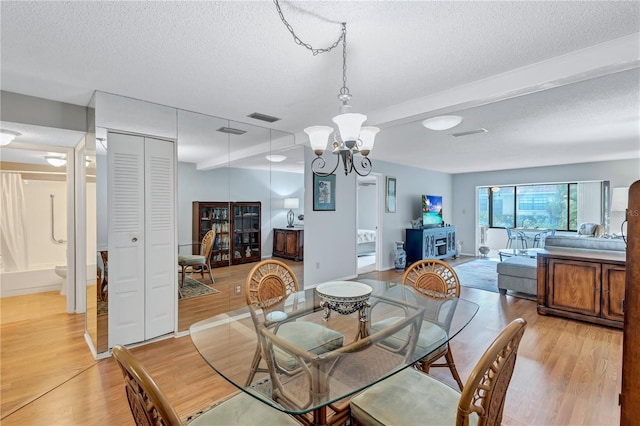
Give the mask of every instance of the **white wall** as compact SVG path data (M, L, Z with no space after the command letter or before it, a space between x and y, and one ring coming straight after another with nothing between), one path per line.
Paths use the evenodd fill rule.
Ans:
M612 188L617 187L627 187L640 178L640 159L609 161L531 168L460 174L453 175L453 203L454 207L452 223L457 226L457 239L463 241L463 254L475 254L479 243L479 238L476 227L476 186L482 186L558 182L571 182L601 180L609 180ZM489 237L490 246L500 248L506 244L506 235L504 230L495 230L503 234L503 242L500 236L492 232ZM611 231L619 230L625 215L612 215L611 222Z
M24 189L26 213L25 217L27 254L29 269L39 269L59 265L66 265L67 261L66 256L67 244L55 244L51 239L51 222L50 193L55 195L55 238L67 240L67 199L66 182L30 180L23 184Z

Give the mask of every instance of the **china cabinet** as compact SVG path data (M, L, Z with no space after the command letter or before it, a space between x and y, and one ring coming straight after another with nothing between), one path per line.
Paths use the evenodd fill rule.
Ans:
M261 260L261 202L211 202L193 201L192 238L194 243L200 242L204 236L209 230L213 230L215 234L213 247L211 255L211 267L219 267L257 261ZM196 243L193 250L195 255L199 251L199 247Z

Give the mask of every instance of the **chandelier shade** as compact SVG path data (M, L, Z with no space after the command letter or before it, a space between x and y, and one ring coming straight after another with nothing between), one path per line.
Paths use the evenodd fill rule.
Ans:
M338 126L340 137L343 142L353 142L359 140L360 130L361 126L367 118L366 115L355 113L346 113L338 115L333 118L334 123Z
M375 137L380 130L379 128L370 126L366 126L361 128L360 133L360 139L362 143L360 147L359 146L360 151L363 155L367 155L372 150L375 141Z
M333 133L334 129L328 126L312 126L304 129L304 132L308 134L311 146L314 151L317 155L321 155L323 151L325 151L327 147L329 135Z

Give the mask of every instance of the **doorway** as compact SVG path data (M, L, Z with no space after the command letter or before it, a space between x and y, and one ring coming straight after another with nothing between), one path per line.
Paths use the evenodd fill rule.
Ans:
M378 270L378 260L379 222L378 212L379 212L379 175L369 175L369 176L357 178L357 231L356 246L358 274L361 274Z

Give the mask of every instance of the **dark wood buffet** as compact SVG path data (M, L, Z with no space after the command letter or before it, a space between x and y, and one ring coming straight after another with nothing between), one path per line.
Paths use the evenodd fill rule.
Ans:
M626 256L624 252L591 251L566 249L556 249L539 251L537 258L537 309L539 314L545 315L550 314L623 329L624 316L623 307L625 292L625 270Z

